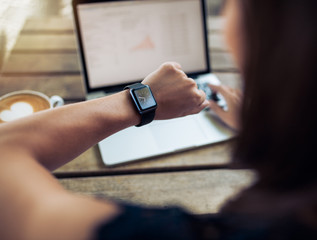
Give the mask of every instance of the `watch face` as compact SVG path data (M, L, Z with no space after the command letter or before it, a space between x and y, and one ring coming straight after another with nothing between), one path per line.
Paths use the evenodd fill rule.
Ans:
M156 102L150 90L147 86L143 87L144 88L134 90L134 93L142 110L145 110L153 107L156 106Z

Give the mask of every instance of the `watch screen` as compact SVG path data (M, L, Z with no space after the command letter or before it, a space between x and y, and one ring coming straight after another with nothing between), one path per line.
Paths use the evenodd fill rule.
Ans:
M134 93L142 110L145 110L150 108L156 106L156 102L150 91L151 90L147 87L145 87L143 88L134 90Z

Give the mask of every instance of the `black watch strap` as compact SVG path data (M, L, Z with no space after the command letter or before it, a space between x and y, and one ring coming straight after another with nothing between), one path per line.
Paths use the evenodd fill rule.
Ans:
M148 113L143 113L141 116L141 122L137 125L135 126L139 127L150 123L154 120L155 114L155 109L154 111L146 112Z
M155 116L156 106L145 110L140 109L140 105L137 101L136 96L135 96L133 91L136 90L141 89L146 87L150 89L149 90L154 100L155 101L154 97L151 91L149 86L141 83L137 83L135 84L129 85L124 88L124 90L126 89L130 89L130 94L135 105L137 110L141 116L141 122L135 127L139 127L148 124L153 121Z

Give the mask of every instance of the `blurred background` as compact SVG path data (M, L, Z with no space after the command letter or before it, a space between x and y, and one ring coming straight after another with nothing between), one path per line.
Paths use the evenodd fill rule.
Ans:
M0 70L8 54L13 47L15 43L17 37L19 33L22 28L26 18L31 17L46 17L63 16L72 17L71 0L0 0ZM219 15L221 10L222 0L207 0L208 13L211 15Z

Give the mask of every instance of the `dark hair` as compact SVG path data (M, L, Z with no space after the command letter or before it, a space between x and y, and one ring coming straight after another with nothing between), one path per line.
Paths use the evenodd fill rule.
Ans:
M234 155L234 161L257 170L260 176L259 185L280 191L303 188L316 182L317 176L316 172L317 138L316 98L317 84L317 40L317 0L266 0L262 1L250 0L239 0L242 13L242 26L245 43L242 64L242 71L244 78L244 99L241 116L242 128L239 135Z

